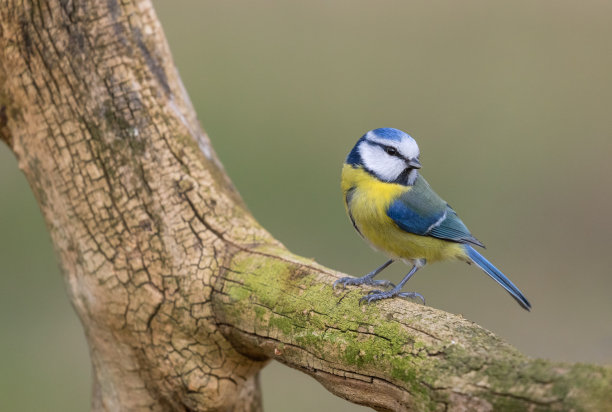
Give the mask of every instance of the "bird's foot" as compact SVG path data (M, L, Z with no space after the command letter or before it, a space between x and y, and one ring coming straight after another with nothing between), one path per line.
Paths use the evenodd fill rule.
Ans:
M369 274L362 277L357 278L351 277L344 277L339 279L335 281L333 285L333 289L336 289L337 286L342 286L343 290L347 285L370 285L382 287L394 287L393 283L387 280L374 280Z
M392 290L387 291L375 290L371 291L360 299L359 303L370 303L379 300L391 298L396 297L407 298L412 299L417 298L421 300L424 305L425 303L425 298L420 294L416 292L401 292L401 289L397 288L393 288Z

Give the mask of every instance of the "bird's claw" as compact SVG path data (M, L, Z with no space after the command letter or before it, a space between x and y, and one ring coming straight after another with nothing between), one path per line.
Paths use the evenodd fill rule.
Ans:
M415 299L417 298L421 300L423 305L425 305L425 300L424 296L416 292L402 292L397 295L397 296L402 298Z
M370 303L379 300L391 298L396 297L413 299L418 297L425 305L425 298L420 294L416 292L401 292L398 290L392 289L394 290L387 291L375 290L371 291L360 299L359 303Z
M375 280L367 276L358 278L350 277L344 277L337 280L333 283L333 289L335 290L337 286L342 285L343 289L348 285L362 285L362 284L374 286L387 287L396 287L393 283L387 280Z

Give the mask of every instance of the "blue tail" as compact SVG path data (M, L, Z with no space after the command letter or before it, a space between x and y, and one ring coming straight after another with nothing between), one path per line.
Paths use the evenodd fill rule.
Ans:
M465 249L470 259L506 290L523 308L529 311L531 309L531 305L519 289L500 271L492 264L469 245L465 245Z

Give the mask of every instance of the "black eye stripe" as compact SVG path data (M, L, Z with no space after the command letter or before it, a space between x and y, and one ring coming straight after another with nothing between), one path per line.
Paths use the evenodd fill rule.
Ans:
M372 142L370 141L368 142L370 146L377 146L383 149L388 155L397 157L403 160L405 160L405 159L399 152L395 147L383 144L384 143L376 142Z
M401 157L399 154L398 150L396 148L389 146L383 146L383 148L388 155L395 156Z

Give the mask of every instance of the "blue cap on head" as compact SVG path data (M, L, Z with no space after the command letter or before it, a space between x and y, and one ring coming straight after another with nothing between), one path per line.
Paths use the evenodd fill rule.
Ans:
M398 129L392 128L377 128L367 133L372 133L375 137L388 140L399 141L410 135Z
M378 128L369 131L359 139L349 154L345 162L352 165L361 165L363 162L359 149L361 143L366 141L372 144L385 146L390 145L396 147L402 155L412 158L418 157L418 146L412 137L406 133L398 129L392 128Z

